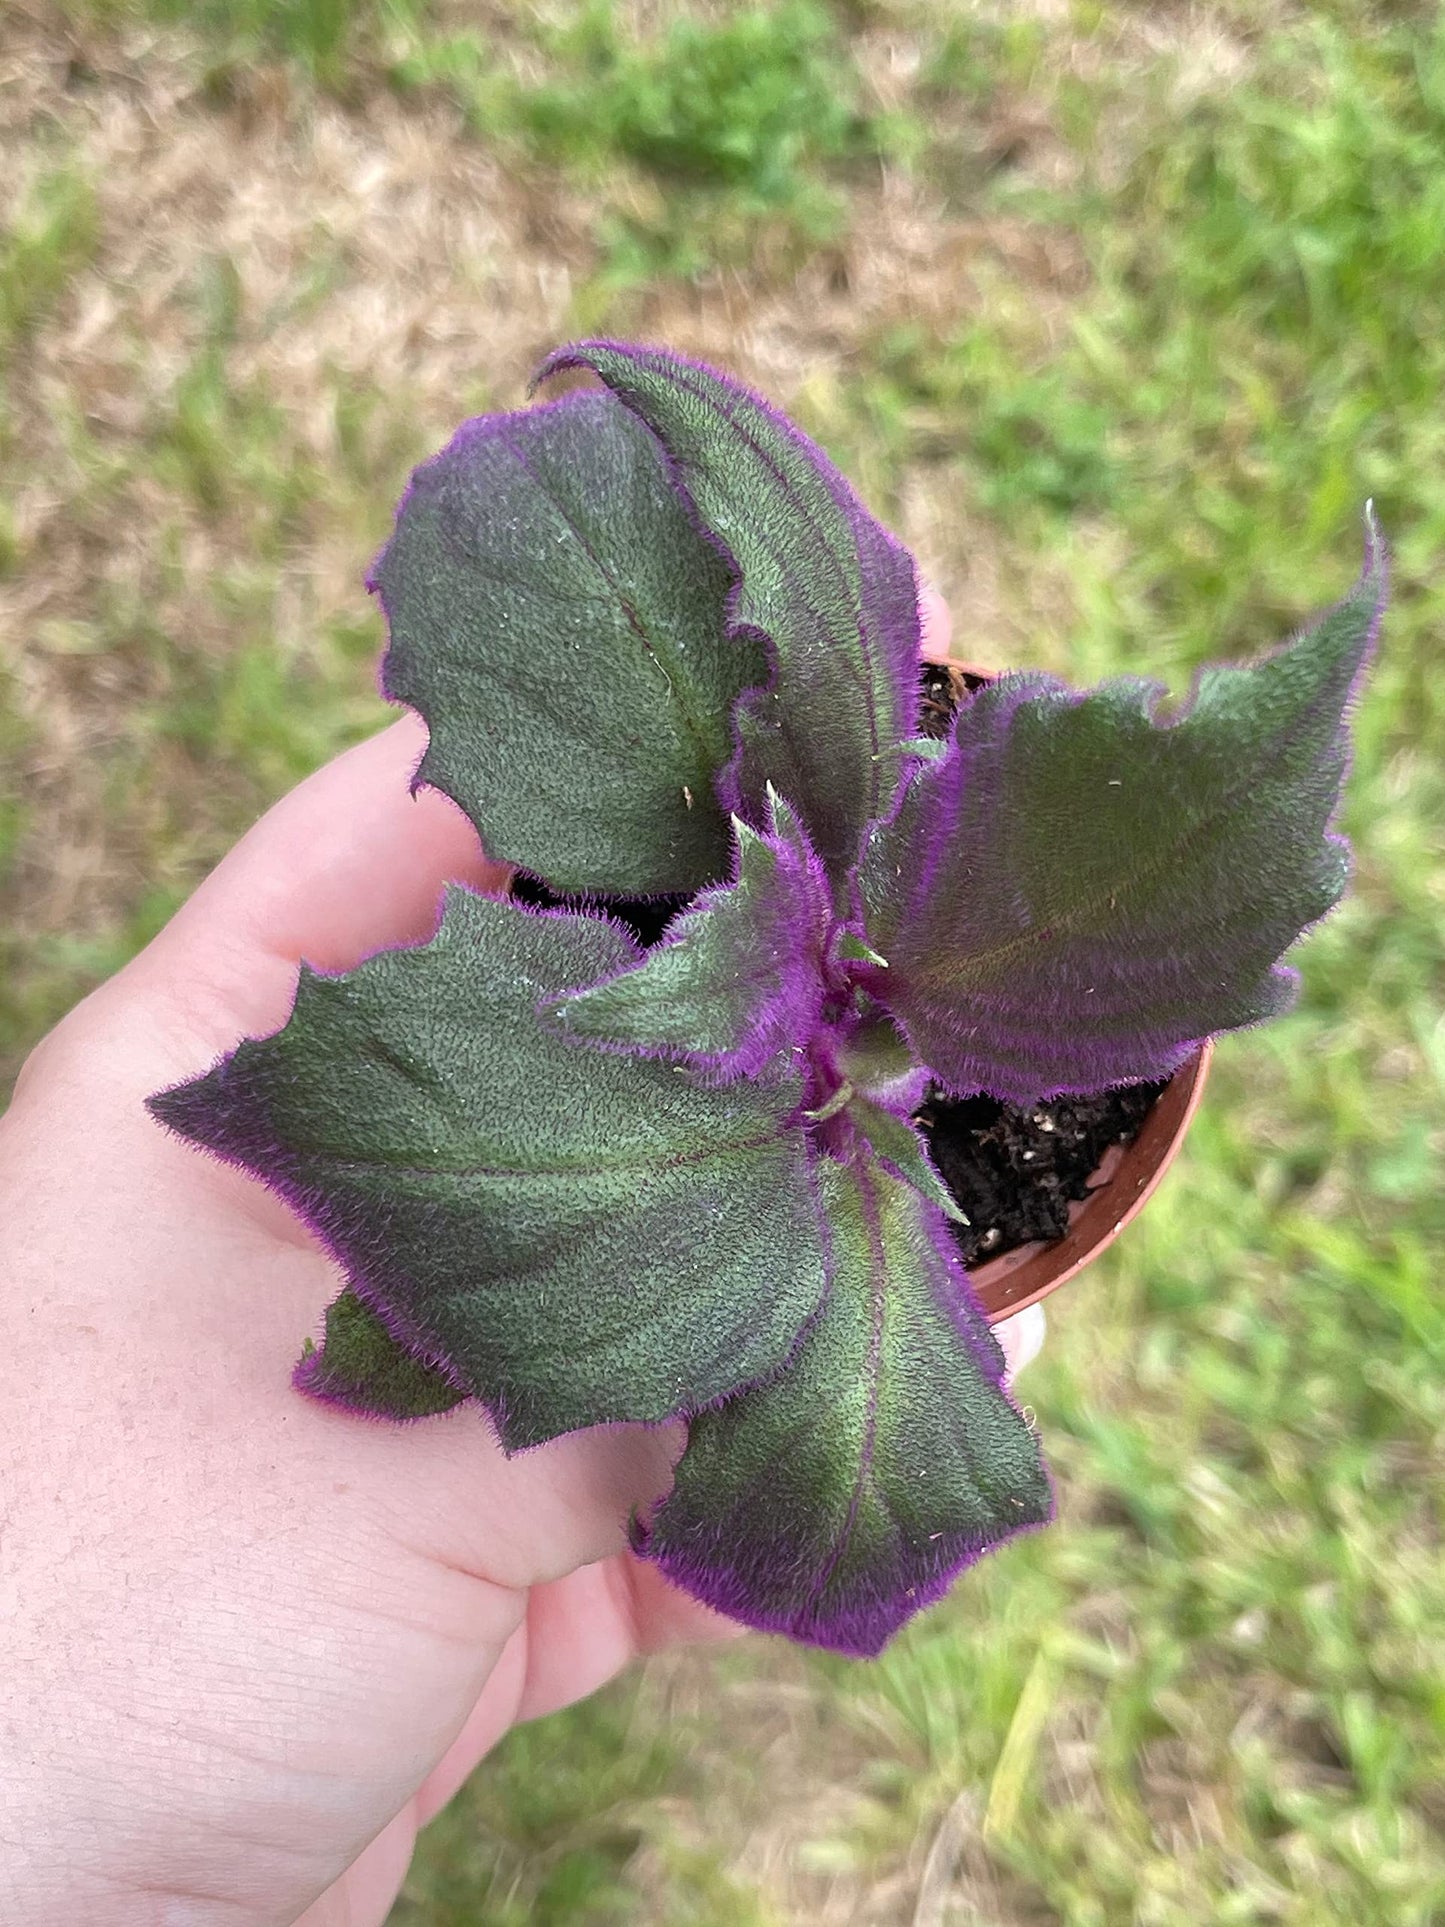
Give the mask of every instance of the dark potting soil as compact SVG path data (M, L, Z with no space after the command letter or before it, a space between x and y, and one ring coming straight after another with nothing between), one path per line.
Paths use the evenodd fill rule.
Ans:
M920 672L920 705L917 729L920 736L937 740L946 739L959 701L960 684L966 696L983 686L985 679L956 666L950 667L930 663L922 665Z
M984 1262L1027 1242L1056 1240L1067 1230L1069 1204L1087 1197L1089 1180L1111 1145L1133 1140L1164 1084L1120 1086L1097 1094L1059 1097L1021 1108L981 1094L957 1100L931 1089L916 1117L935 1164L969 1223L952 1227L964 1263ZM528 906L608 914L624 924L644 948L657 943L673 918L691 899L684 894L645 899L555 892L539 878L518 872L512 884L511 897ZM920 670L919 734L941 740L947 736L960 699L983 685L983 677L927 663Z
M610 916L626 926L640 945L647 948L658 942L671 920L691 900L687 894L664 895L653 898L632 898L604 895L592 896L555 892L542 879L520 872L514 878L510 893L514 900L536 908L560 908Z
M934 1163L969 1223L952 1226L964 1263L984 1262L1024 1243L1057 1239L1068 1229L1068 1205L1088 1196L1088 1181L1111 1145L1133 1140L1164 1084L1156 1083L1125 1086L1082 1096L1061 1096L1020 1108L983 1094L955 1100L932 1090L916 1116Z

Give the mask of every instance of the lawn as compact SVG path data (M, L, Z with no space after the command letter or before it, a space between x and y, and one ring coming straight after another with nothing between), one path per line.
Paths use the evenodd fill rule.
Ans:
M1142 668L1181 688L1198 661L1262 648L1344 590L1359 564L1362 502L1373 496L1395 556L1395 604L1359 719L1346 825L1357 852L1351 899L1301 947L1302 1002L1271 1029L1229 1038L1180 1167L1120 1245L1056 1301L1047 1353L1024 1381L1060 1489L1061 1522L985 1564L872 1665L801 1654L766 1640L652 1663L584 1707L513 1735L426 1836L394 1927L1256 1927L1427 1927L1445 1917L1445 1566L1441 1554L1445 1108L1445 27L1436 7L1385 1L987 6L916 0L738 7L381 0L9 0L0 29L0 1096L33 1039L137 948L267 801L384 717L373 683L381 631L361 581L409 468L471 411L517 405L544 349L579 332L639 333L717 361L766 388L835 454L952 600L960 648L987 665L1043 665L1079 680Z

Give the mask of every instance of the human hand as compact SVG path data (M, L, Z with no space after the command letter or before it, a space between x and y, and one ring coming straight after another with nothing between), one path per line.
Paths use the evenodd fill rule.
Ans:
M332 763L275 806L141 955L75 1010L35 1051L0 1126L0 1407L5 1413L0 1480L0 1915L10 1927L88 1925L379 1927L400 1887L416 1835L507 1727L587 1695L639 1652L734 1631L625 1551L627 1516L665 1492L683 1428L599 1427L506 1461L476 1406L404 1427L365 1423L294 1394L289 1369L339 1279L304 1227L260 1186L164 1135L141 1107L146 1094L196 1074L243 1037L276 1030L289 1015L299 959L340 971L380 947L429 937L445 879L496 888L506 874L482 856L466 820L438 793L407 794L424 733L408 718ZM1027 1313L997 1330L1015 1368L1037 1349L1042 1317Z

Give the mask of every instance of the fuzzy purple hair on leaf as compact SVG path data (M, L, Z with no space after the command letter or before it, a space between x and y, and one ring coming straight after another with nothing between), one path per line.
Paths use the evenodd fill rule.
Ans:
M824 1167L828 1219L834 1244L833 1283L822 1314L788 1373L693 1421L671 1494L634 1531L634 1546L695 1597L753 1627L857 1656L875 1655L910 1616L943 1593L957 1574L987 1550L1052 1516L1053 1499L1035 1437L1003 1387L1003 1357L969 1292L941 1214L875 1164Z
M758 1076L791 1045L805 1045L821 1023L826 957L832 925L829 885L801 824L786 803L770 798L770 826L761 833L735 818L736 857L731 882L702 892L672 925L659 945L612 977L550 1001L540 1015L557 1033L607 1048L681 1060L714 1083Z
M541 366L533 386L566 369L589 368L655 433L666 453L677 487L735 579L727 600L728 634L738 641L765 639L774 673L768 683L741 697L733 717L741 746L718 782L723 805L755 825L762 823L769 784L798 810L835 886L844 890L869 824L885 813L902 770L901 744L915 733L920 625L917 573L910 553L868 513L852 488L817 446L757 393L708 367L662 350L591 340L555 351Z
M1352 594L1273 656L1249 667L1205 669L1182 711L1160 722L1161 685L1123 677L1080 695L1047 676L1007 675L983 690L957 715L947 755L915 770L892 818L875 833L863 877L870 929L888 967L870 981L924 1064L954 1093L985 1091L1013 1102L1164 1077L1180 1066L1206 1036L1276 1016L1292 1002L1295 980L1280 953L1338 900L1348 875L1347 848L1329 829L1348 761L1344 718L1377 630L1385 589L1384 555L1372 529L1364 571Z

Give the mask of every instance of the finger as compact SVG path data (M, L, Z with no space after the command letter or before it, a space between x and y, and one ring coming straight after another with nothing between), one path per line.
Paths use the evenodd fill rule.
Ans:
M213 1011L226 1043L238 1029L252 1033L277 1027L289 1013L300 959L324 970L345 970L382 947L424 941L435 933L443 884L453 880L491 889L504 887L509 871L486 858L473 827L455 804L434 789L410 790L427 739L421 719L409 716L329 763L279 801L236 846L127 972L129 989L147 981L181 993L203 1018Z
M623 1552L530 1589L527 1619L528 1661L524 1688L517 1702L515 1717L522 1721L543 1716L592 1693L635 1657L680 1644L714 1644L740 1637L746 1629L679 1591L652 1563Z
M1037 1356L1042 1346L1047 1328L1043 1304L1035 1304L993 1326L994 1334L1004 1352L1008 1377L1014 1377Z
M636 1630L638 1651L645 1654L680 1644L712 1644L740 1638L749 1630L745 1625L720 1613L678 1588L655 1562L628 1554L621 1570L632 1595L632 1619Z
M412 1801L367 1845L345 1873L296 1920L293 1927L382 1927L403 1885L411 1862L420 1823Z
M479 1762L513 1724L549 1714L592 1694L641 1654L683 1642L714 1642L740 1635L745 1630L673 1588L655 1567L622 1553L530 1588L526 1624L513 1635L459 1733L423 1784L416 1802L416 1818L424 1826L452 1797Z
M480 1762L523 1716L522 1709L529 1674L531 1637L526 1621L514 1631L456 1736L421 1784L412 1807L417 1825L425 1826L449 1803Z
M950 649L952 634L951 612L939 592L928 583L920 585L919 602L921 625L921 650L927 656L946 655Z

